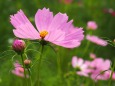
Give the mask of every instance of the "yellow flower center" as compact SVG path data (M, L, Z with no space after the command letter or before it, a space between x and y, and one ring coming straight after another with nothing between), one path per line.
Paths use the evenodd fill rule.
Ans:
M49 33L45 30L40 32L40 36L42 39L46 37L45 36Z

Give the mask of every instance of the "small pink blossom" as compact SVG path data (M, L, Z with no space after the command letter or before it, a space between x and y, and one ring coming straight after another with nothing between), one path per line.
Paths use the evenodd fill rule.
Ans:
M78 69L76 73L79 75L88 77L89 69L88 71L88 66L84 61L82 58L79 58L75 56L72 58L72 64L73 68Z
M110 15L115 16L115 10L111 8L107 9L104 9L104 12L107 13L112 14Z
M110 77L110 71L106 70L107 71L101 71L101 72L97 70L93 73L92 72L91 78L96 81L99 80L108 80Z
M108 43L106 43L108 42L98 37L93 35L94 36L88 35L87 34L86 39L98 45L105 46L107 46Z
M90 53L90 58L95 59L96 57L96 55L94 53Z
M109 8L108 11L109 13L113 13L115 11L111 8Z
M13 72L12 73L16 75L16 76L23 77L24 77L24 68L17 62L15 62L14 65L15 69L11 71ZM27 78L30 76L26 75Z
M110 62L111 64L110 60L104 60L101 58L97 58L95 59L90 63L91 73L91 78L97 81L98 80L105 80L109 79L109 72L107 72L110 68Z
M43 40L48 41L57 45L62 46L68 48L72 48L80 46L81 42L82 41L84 37L83 32L84 32L82 28L77 28L73 27L73 23L72 25L73 20L69 21L68 20L68 16L65 14L59 13L61 12L57 13L54 17L53 14L49 9L43 8L44 9L39 9L35 15L35 22L37 29L37 31L28 19L22 10L18 11L16 14L12 15L11 14L10 20L11 24L16 28L13 31L14 35L19 38L25 39L36 40Z
M115 11L110 14L113 16L115 16Z
M96 22L92 21L89 21L87 24L87 28L92 30L96 30L98 26L97 26Z

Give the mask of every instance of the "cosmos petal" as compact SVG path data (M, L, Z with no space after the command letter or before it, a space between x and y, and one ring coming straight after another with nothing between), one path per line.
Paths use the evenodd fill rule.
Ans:
M49 11L51 10L44 8L41 10L40 8L35 15L35 21L37 28L39 32L45 30L47 30L47 32L50 24L51 24L53 17L53 13Z
M33 40L41 38L39 37L39 33L37 31L30 22L25 15L22 10L18 11L16 14L12 15L11 14L10 20L11 24L16 28L13 30L15 36L21 38L25 39L29 39Z

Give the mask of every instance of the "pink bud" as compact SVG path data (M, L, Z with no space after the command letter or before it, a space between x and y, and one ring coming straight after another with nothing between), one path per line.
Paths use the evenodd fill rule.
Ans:
M87 28L92 30L96 30L98 26L97 26L96 22L92 21L89 21L87 24Z
M15 39L13 42L12 46L13 50L19 54L23 53L23 52L25 48L25 42L23 40Z
M26 68L30 68L31 64L31 60L27 59L23 61L25 62L24 63Z
M97 56L93 53L90 53L90 57L91 59L95 59L96 57Z

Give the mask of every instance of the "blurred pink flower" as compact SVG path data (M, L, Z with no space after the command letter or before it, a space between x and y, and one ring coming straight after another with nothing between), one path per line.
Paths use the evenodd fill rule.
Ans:
M107 13L112 14L110 15L115 16L115 10L111 8L107 9L104 9L104 12Z
M17 62L15 62L14 65L15 69L11 71L13 72L12 73L20 77L24 77L24 68ZM30 76L26 75L27 78Z
M113 80L115 80L115 72L113 72L113 75L111 70L110 69L108 72L108 77L110 78L112 73L112 81ZM106 73L106 75L107 75L107 74Z
M112 79L115 80L115 71L112 76ZM111 72L112 72L112 71L111 70ZM111 75L111 74L110 73L110 75Z
M109 8L108 11L109 13L113 13L115 11L111 8Z
M115 72L113 72L113 75L112 72L113 71L109 70L108 77L110 78L112 73L112 81L113 80L115 80Z
M39 9L35 15L35 22L37 27L37 31L34 27L30 22L23 12L22 10L18 11L16 14L12 15L11 14L10 20L11 24L16 28L13 31L15 36L23 39L38 40L38 39L48 41L57 45L62 46L68 48L72 48L77 47L81 44L81 40L82 41L84 37L82 28L77 28L73 27L72 20L68 22L68 16L65 14L59 13L61 12L57 13L54 17L53 14L49 9L43 8L44 9Z
M106 70L107 71L101 71L101 72L97 70L95 72L91 74L91 78L96 81L99 80L108 80L110 77L110 71Z
M110 14L113 16L115 16L115 11Z
M106 43L108 42L98 37L93 35L94 36L88 35L87 34L86 39L98 45L105 46L107 46L108 43Z
M89 21L87 24L87 28L92 30L96 30L98 26L97 25L95 21Z
M110 77L112 71L110 69L111 64L110 66L111 62L111 61L107 59L105 60L101 58L97 58L97 57L92 61L84 60L81 58L79 58L75 56L73 56L72 60L72 64L73 68L77 69L76 70L76 73L79 75L88 77L88 76L92 78L94 81L103 80L108 80ZM115 73L113 73L112 78L114 81L115 79Z
M91 71L90 69L91 73L91 78L95 80L95 81L100 80L105 80L109 79L110 75L109 77L109 72L108 71L110 68L110 62L111 64L110 60L105 60L101 58L97 58L93 60L90 64Z
M94 53L90 53L90 58L95 59L96 57L96 55Z
M72 60L72 64L73 68L74 68L78 71L76 73L79 75L88 77L89 69L88 71L88 66L84 61L82 58L79 58L75 56L73 56Z

